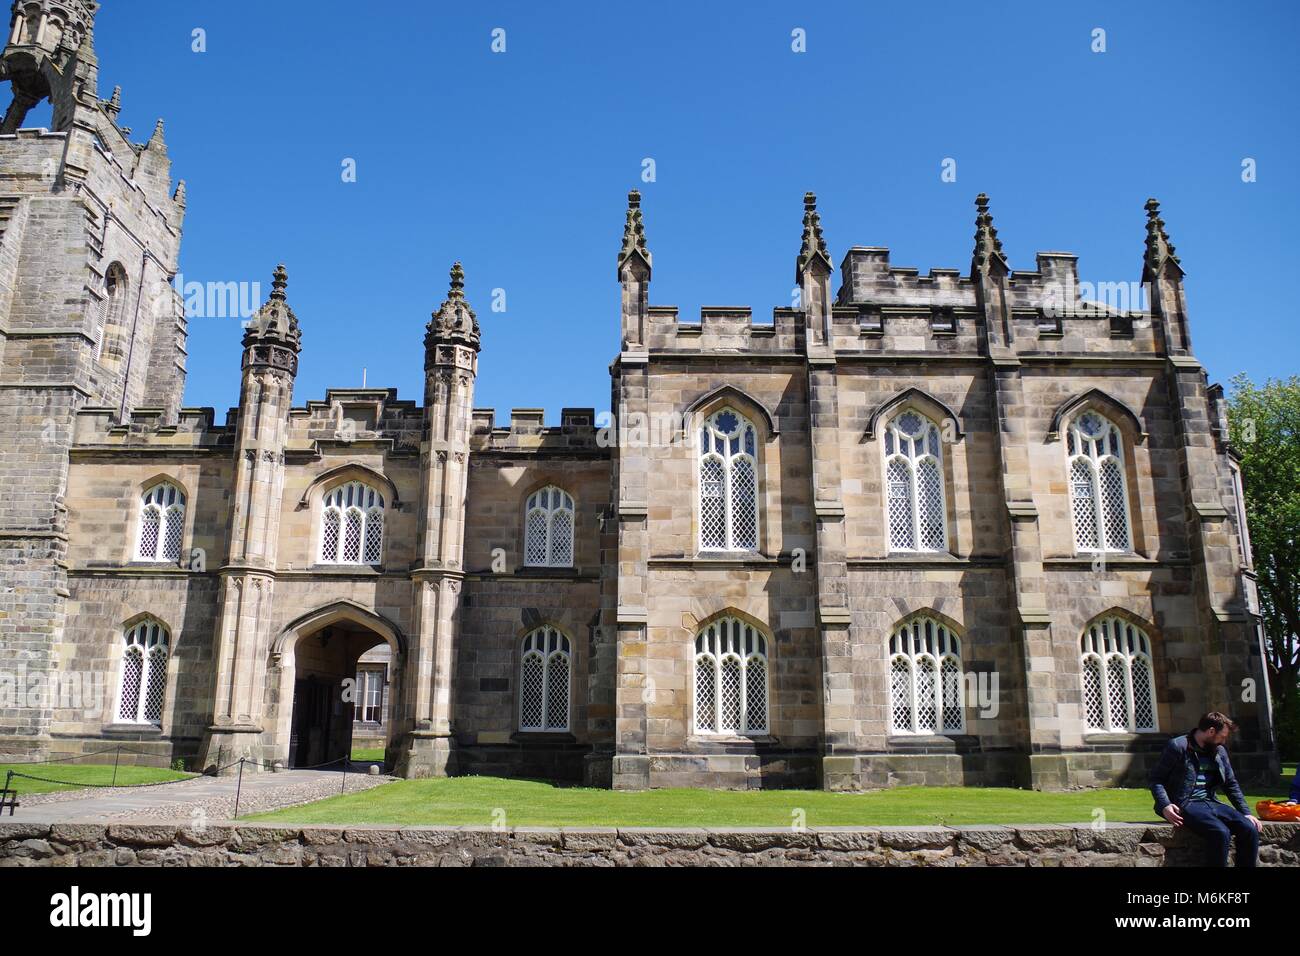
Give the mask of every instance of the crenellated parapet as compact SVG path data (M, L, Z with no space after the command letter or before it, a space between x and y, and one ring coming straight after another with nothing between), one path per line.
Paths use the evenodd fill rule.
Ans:
M560 426L546 426L544 408L511 408L508 427L498 427L495 423L495 409L477 408L472 410L471 450L476 453L507 453L513 455L544 454L556 452L569 453L592 453L599 457L607 457L610 453L608 442L616 439L613 427L605 428L606 421L597 418L594 408L563 408Z

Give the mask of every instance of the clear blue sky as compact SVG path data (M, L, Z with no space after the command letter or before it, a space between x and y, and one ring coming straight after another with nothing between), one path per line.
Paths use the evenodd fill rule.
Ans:
M268 281L275 263L285 261L304 343L294 402L323 397L326 386L385 385L420 400L423 326L446 292L448 264L461 258L484 332L476 405L496 407L499 423L513 406L542 406L557 425L561 406L607 406L608 364L618 348L617 254L628 187L640 186L655 269L650 299L696 317L700 304L750 304L758 317L789 304L804 190L816 190L834 263L850 245L889 245L894 265L969 268L975 194L986 190L1012 268L1033 269L1037 249L1077 252L1083 280L1139 280L1146 197L1157 196L1186 271L1195 351L1217 381L1244 369L1256 378L1297 373L1296 231L1300 226L1296 99L1300 5L1292 3L675 3L415 3L394 7L346 2L107 0L97 26L102 95L123 86L122 120L143 140L163 116L174 173L190 187L181 265L186 281ZM193 320L186 404L226 408L237 401L240 351L237 319ZM506 289L507 313L489 310L491 289ZM1242 158L1256 159L1258 182L1241 182ZM207 53L191 52L193 28L207 30ZM491 30L506 29L506 53L491 53ZM940 181L943 158L957 160L957 182ZM640 182L643 158L655 159L657 182ZM793 29L806 30L807 53L791 52ZM1095 27L1106 29L1106 53L1090 51ZM357 182L343 183L341 163L356 160Z

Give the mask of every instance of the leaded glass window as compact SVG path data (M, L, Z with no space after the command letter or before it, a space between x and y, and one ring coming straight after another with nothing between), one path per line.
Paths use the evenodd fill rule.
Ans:
M767 639L756 627L732 617L725 617L711 623L701 630L695 640L694 692L695 710L695 732L699 734L767 734L769 727Z
M886 517L891 551L941 552L947 549L946 512L942 464L942 442L939 427L919 412L909 409L895 416L886 427L884 433Z
M1149 637L1140 628L1118 617L1107 617L1089 625L1081 639L1081 674L1082 708L1087 731L1103 733L1155 732L1157 728L1154 675Z
M1066 442L1072 520L1077 552L1127 552L1131 550L1131 536L1123 455L1123 440L1117 426L1093 411L1087 411L1075 419L1067 429Z
M522 731L542 731L563 732L569 730L570 723L571 649L569 639L555 627L543 626L529 633L523 640L520 668L519 707L519 726Z
M758 549L758 484L757 433L752 423L731 408L723 408L710 416L702 423L698 436L699 511L700 547L702 551L753 551Z
M382 494L360 481L350 481L329 491L323 500L320 528L320 561L325 564L374 565L382 562L385 499Z
M526 566L572 567L574 562L574 500L569 494L554 486L549 486L533 493L528 498L525 511L525 542L524 553Z
M900 735L928 735L958 733L964 732L964 690L960 639L950 628L929 617L917 617L903 624L889 638L890 733Z
M146 619L126 630L121 648L116 714L116 720L121 723L130 723L160 725L165 700L169 646L169 636L165 627L155 620Z

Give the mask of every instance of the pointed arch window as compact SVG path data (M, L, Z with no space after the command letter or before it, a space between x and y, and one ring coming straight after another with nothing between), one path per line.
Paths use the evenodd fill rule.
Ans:
M698 511L700 546L702 551L752 551L758 548L758 474L757 433L753 424L729 406L716 412L702 423L698 438L699 460L699 504Z
M125 630L122 646L115 713L117 722L124 723L160 725L165 700L169 649L169 633L163 625L153 619L145 619Z
M556 567L572 567L574 562L574 502L571 496L558 487L549 486L530 494L525 507L525 564L529 566Z
M696 734L767 734L769 727L767 639L756 627L732 617L724 617L703 628L695 639L694 677L695 729Z
M350 481L335 488L325 495L321 512L320 561L326 564L361 565L376 565L382 562L385 501L382 494L360 481Z
M136 560L158 562L178 562L181 556L186 502L184 494L171 482L159 482L148 489L142 494L136 553Z
M1073 420L1067 430L1066 443L1072 519L1077 552L1127 552L1131 550L1131 533L1124 463L1123 438L1118 427L1095 411L1087 411Z
M932 735L964 732L964 690L960 638L948 627L929 617L919 617L903 624L889 638L890 733L898 735Z
M943 482L942 443L939 427L915 409L907 409L894 417L884 429L886 514L889 531L889 547L891 551L941 552L947 549L946 510Z
M1080 664L1084 721L1088 731L1102 733L1154 732L1158 729L1151 647L1148 635L1135 625L1118 617L1108 617L1090 625L1082 635Z
M93 314L94 357L97 362L104 359L105 345L111 331L121 325L127 294L128 279L125 270L120 263L114 262L107 269L104 276L103 299L97 299L91 307Z
M519 726L521 731L541 731L568 732L570 725L571 646L568 637L554 627L544 626L529 633L523 640L520 668L519 703Z

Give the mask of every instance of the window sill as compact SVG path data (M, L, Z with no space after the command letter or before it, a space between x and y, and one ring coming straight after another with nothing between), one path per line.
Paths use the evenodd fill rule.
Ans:
M1170 735L1158 730L1151 731L1121 732L1114 732L1086 731L1083 735L1083 740L1087 743L1120 743L1155 738L1164 738Z
M308 571L319 573L372 574L379 575L385 573L382 564L326 564L319 563L309 566Z
M136 723L119 722L103 726L103 734L124 735L129 734L155 736L162 736L162 729L160 724L146 723Z
M570 731L548 731L518 730L511 734L511 742L525 743L573 744L577 742L577 737Z
M696 733L687 737L687 743L728 744L778 744L780 739L768 733L747 735L727 734Z

